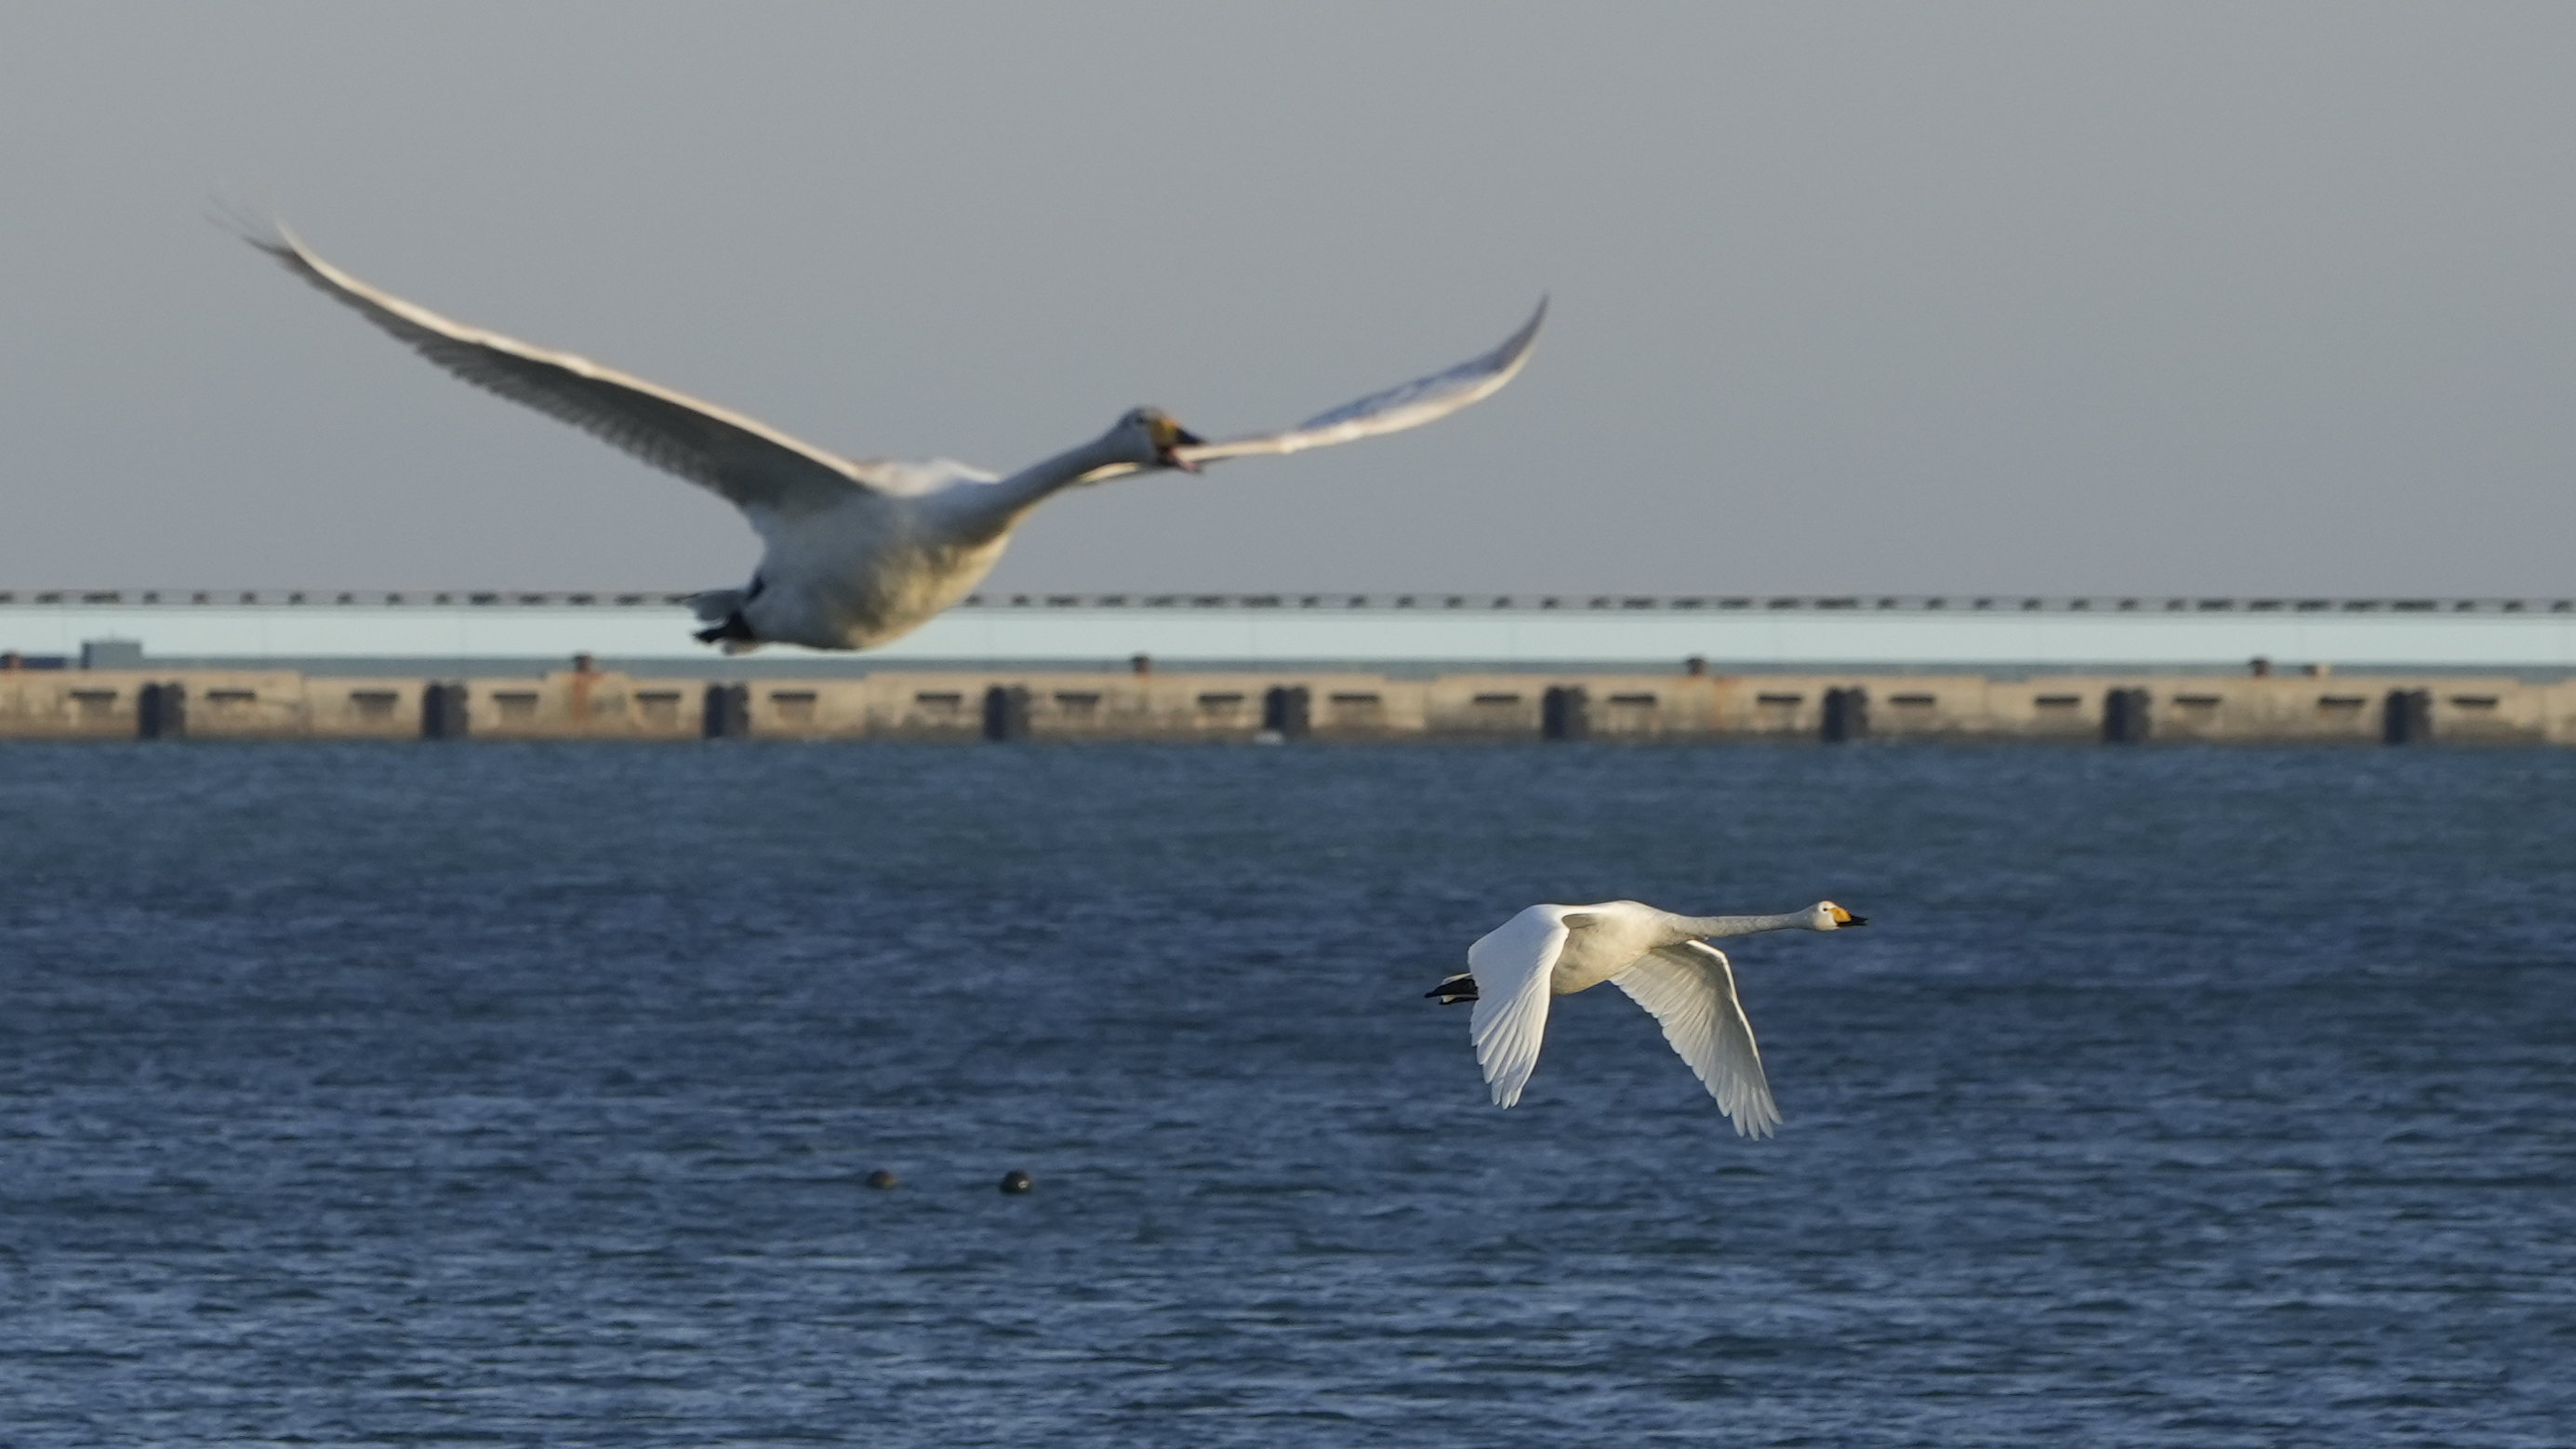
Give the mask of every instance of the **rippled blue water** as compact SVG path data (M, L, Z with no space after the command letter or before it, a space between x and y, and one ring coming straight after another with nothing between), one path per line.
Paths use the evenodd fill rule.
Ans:
M0 771L0 1443L1108 1444L2566 1445L2576 1427L2576 752L1717 748L511 747L11 746ZM1868 932L1748 939L1733 952L1787 1122L1776 1142L1739 1141L1644 1016L1611 990L1562 1002L1524 1107L1487 1106L1457 1010L1419 999L1473 938L1527 902L1626 896L1690 910L1781 910L1829 895L1874 918Z

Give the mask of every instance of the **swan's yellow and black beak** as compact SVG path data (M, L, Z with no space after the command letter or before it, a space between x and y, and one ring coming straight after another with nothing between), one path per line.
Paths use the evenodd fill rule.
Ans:
M1828 907L1837 929L1842 928L1865 926L1868 924L1868 918L1854 915L1838 905Z
M1475 980L1472 973L1461 973L1447 978L1429 992L1425 993L1426 998L1435 998L1443 1004L1453 1004L1475 1002L1478 998Z
M1162 465L1194 473L1200 471L1200 466L1179 456L1176 451L1178 447L1200 444L1206 440L1188 431L1168 416L1157 413L1152 418L1150 424L1154 446Z

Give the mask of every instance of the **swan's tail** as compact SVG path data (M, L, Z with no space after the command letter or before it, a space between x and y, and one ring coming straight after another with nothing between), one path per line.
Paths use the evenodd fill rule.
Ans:
M1436 998L1444 1005L1476 1002L1479 998L1473 973L1460 973L1446 978L1430 992L1425 993L1426 998Z
M758 648L763 642L751 627L741 611L750 594L743 590L725 589L702 592L691 596L689 602L696 617L711 626L695 632L694 637L701 642L719 644L727 655L746 653Z

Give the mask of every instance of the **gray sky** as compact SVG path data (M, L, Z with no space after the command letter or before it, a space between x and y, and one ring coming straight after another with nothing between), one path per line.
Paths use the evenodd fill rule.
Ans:
M1718 6L669 6L10 3L0 10L0 586L704 587L737 581L757 546L721 501L437 372L206 222L210 196L276 209L330 260L446 313L718 400L834 450L1020 466L1153 401L1208 435L1279 425L1490 346L1551 291L1551 328L1521 379L1471 412L1398 438L1071 493L1039 511L993 580L1000 588L2568 594L2576 528L2576 6Z

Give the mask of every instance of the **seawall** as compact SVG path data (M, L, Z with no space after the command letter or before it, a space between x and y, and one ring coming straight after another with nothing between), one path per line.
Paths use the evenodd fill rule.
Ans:
M2001 673L2027 670L2227 672L2256 657L2360 673L2461 671L2553 677L2576 672L2576 599L2239 599L1358 595L977 595L900 639L861 655L777 649L726 662L690 637L698 624L674 595L547 593L405 594L0 590L0 649L36 658L80 659L92 644L120 642L164 668L295 668L310 673L524 674L584 652L636 673L847 676L890 670L1080 670L1142 653L1165 665L1218 671L1657 672L1695 655L1737 672Z
M1661 742L1910 740L2072 743L2576 744L2576 679L2459 673L2215 674L2049 672L2044 674L1571 672L1129 671L887 670L856 676L706 680L577 668L536 675L449 678L139 667L135 669L0 669L0 739L547 740L845 739L978 740L1583 740Z

